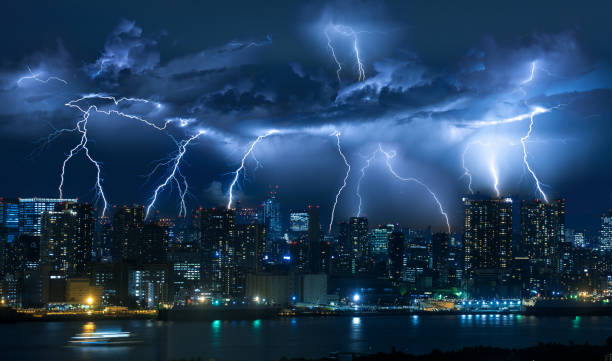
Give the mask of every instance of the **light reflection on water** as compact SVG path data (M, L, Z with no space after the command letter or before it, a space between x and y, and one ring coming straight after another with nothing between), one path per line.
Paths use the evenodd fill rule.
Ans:
M284 356L291 357L320 358L332 352L389 352L391 347L411 353L424 353L435 349L458 349L465 346L482 344L491 346L522 347L550 341L603 344L607 337L612 335L612 317L541 317L506 314L468 314L449 316L372 316L350 317L297 317L274 320L193 322L168 322L137 320L125 321L22 323L11 325L0 325L0 347L3 351L3 359L88 360L106 360L113 361L128 359L136 361L197 358L218 360L277 360ZM132 332L145 343L132 346L66 347L68 339L78 333L92 330L120 330Z

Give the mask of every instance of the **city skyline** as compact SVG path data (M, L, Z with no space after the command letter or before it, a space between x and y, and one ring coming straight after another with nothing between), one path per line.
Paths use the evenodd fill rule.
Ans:
M335 0L283 1L37 0L2 4L0 25L3 36L0 71L0 358L10 360L251 360L255 361L346 360L612 360L612 29L610 1L537 1Z
M316 204L321 207L321 223L331 225L352 216L368 215L375 224L389 221L460 232L462 195L478 192L486 196L520 195L520 199L567 199L567 223L577 229L597 230L601 214L612 208L612 175L607 147L612 79L605 33L598 30L607 22L601 13L588 7L572 13L561 28L552 18L563 8L539 4L522 13L520 5L505 5L504 12L522 17L519 23L509 17L494 24L478 16L499 5L482 4L479 13L452 4L457 17L441 22L425 22L413 14L435 17L435 9L425 4L372 4L356 8L342 3L299 5L276 10L264 25L246 12L219 4L193 13L240 23L227 29L206 21L164 21L164 9L153 4L145 16L130 4L121 15L103 7L103 21L85 27L80 16L57 19L44 17L45 5L26 12L13 3L15 15L0 24L5 33L26 27L52 29L40 38L21 30L23 39L9 38L0 77L2 130L0 162L13 174L0 183L1 196L73 197L94 204L99 211L106 205L144 204L147 211L174 217L200 206L257 206L271 185L278 185L285 210ZM78 6L57 11L68 15L79 11ZM20 13L40 20L33 24L21 18ZM460 21L472 23L472 30L460 26Z

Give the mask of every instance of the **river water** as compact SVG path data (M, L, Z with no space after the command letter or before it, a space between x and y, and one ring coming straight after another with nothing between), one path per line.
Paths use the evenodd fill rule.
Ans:
M202 358L202 360L228 361L241 360L279 360L282 356L311 358L325 356L332 352L389 352L391 347L411 353L426 353L433 349L452 350L471 345L522 347L548 341L602 344L608 336L612 336L612 317L545 317L510 315L428 315L424 316L374 316L366 317L292 318L276 320L196 322L166 322L145 320L123 321L102 321L87 325L87 322L40 322L0 324L0 360L157 360ZM98 330L121 330L134 332L144 342L138 345L126 346L68 347L68 339L92 325Z

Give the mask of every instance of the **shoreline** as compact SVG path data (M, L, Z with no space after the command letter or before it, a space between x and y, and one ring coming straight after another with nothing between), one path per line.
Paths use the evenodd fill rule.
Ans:
M357 311L332 311L328 310L314 311L298 310L289 314L280 308L245 308L241 309L227 308L194 308L163 309L158 311L140 311L136 310L119 313L110 313L64 312L60 313L46 312L30 312L7 308L0 310L0 323L33 322L63 322L80 321L155 320L165 322L171 321L190 322L211 322L217 320L234 320L238 321L267 320L309 317L329 318L334 317L370 317L403 316L421 317L436 316L499 317L511 315L520 316L553 317L608 316L612 316L612 309L571 308L531 309L519 312L505 312L501 313L489 312L439 311L435 312L427 311L412 311L394 310L369 312Z

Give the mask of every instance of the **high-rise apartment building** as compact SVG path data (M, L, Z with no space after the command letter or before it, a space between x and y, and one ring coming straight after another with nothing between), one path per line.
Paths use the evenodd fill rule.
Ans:
M521 202L521 245L527 252L531 261L545 264L551 267L555 270L558 269L558 249L561 243L565 241L565 199L560 199L547 203L539 200L525 201Z
M92 205L86 204L80 204L69 202L57 203L54 211L45 211L42 215L41 227L40 260L41 264L49 265L53 271L60 272L70 276L84 275L91 260L94 234L93 233L94 222Z
M235 235L234 210L212 208L203 210L201 214L201 247L203 280L211 291L219 293L227 297L237 295L239 291L236 242Z
M144 224L144 207L139 205L134 205L130 207L126 206L116 208L113 218L113 260L116 262L121 261L136 262L139 260L140 250L142 243L142 231Z
M490 199L475 197L463 197L464 211L463 237L464 257L464 268L467 278L474 278L476 270L500 270L503 274L510 269L510 263L512 259L512 198Z
M349 233L348 235L350 247L351 261L351 272L353 274L366 272L367 270L369 254L368 249L368 221L366 217L351 217L349 220Z

